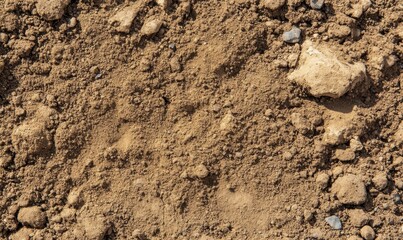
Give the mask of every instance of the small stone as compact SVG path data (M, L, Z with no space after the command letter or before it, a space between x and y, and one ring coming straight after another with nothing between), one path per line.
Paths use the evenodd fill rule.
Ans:
M140 31L143 35L150 36L151 36L157 33L160 29L163 23L162 21L155 19L157 20L154 20L146 21L143 25Z
M362 143L361 142L358 137L351 139L349 144L351 149L355 152L363 150L363 148L364 148Z
M361 209L353 209L348 212L348 214L352 225L356 227L361 227L369 223L370 219L368 215Z
M207 168L204 164L201 164L197 166L193 169L192 174L192 176L202 179L207 177L209 174L209 172Z
M320 189L324 190L325 189L327 188L330 178L328 174L324 173L319 173L316 179L316 183L319 185Z
M17 217L18 221L24 225L25 226L34 228L38 228L40 229L45 227L47 221L45 213L38 207L37 206L33 206L33 207L22 208L20 209Z
M374 240L376 235L374 230L370 226L366 225L367 226L362 227L360 231L360 235L366 240Z
M72 190L69 194L67 198L67 202L70 206L77 207L82 203L82 196L81 191L77 190Z
M265 7L272 11L280 9L281 7L285 5L286 1L287 0L263 0L262 3L263 7Z
M330 26L328 32L331 37L342 38L349 36L351 34L351 30L349 26L335 24Z
M314 216L313 212L308 210L304 210L304 217L305 221L311 221L314 217Z
M155 0L156 3L164 9L166 10L167 9L171 6L172 2L172 0Z
M66 7L70 4L70 0L38 0L36 7L38 14L44 19L49 21L61 19L65 11Z
M355 152L351 149L336 149L335 154L335 158L341 161L341 162L345 162L352 161L355 159Z
M136 240L141 240L146 239L145 236L145 235L140 229L136 229L132 232L131 239Z
M129 33L134 19L135 19L139 11L139 6L138 4L134 4L126 7L117 12L116 14L109 19L109 23L113 25L115 27L116 31L123 33Z
M353 205L360 205L366 202L367 197L367 193L366 188L364 183L359 176L351 174L346 175L338 178L334 183L332 187L332 193L336 195L338 199L342 204Z
M387 186L388 182L387 175L386 173L378 173L377 176L376 174L372 180L372 181L376 189L380 191L384 190Z
M176 44L175 43L171 43L168 45L169 49L170 49L174 51L176 51L177 47L176 49Z
M396 204L402 204L402 202L401 195L399 194L393 194L393 202Z
M297 27L293 26L291 30L287 32L284 32L282 37L284 42L291 43L296 43L300 42L301 38L301 30Z
M334 216L330 216L326 218L325 219L325 220L333 229L337 230L341 230L342 228L342 224L338 216L332 215Z
M16 232L10 235L9 240L28 240L32 239L29 237L33 234L33 230L29 228L24 227L22 228Z
M74 28L77 24L78 22L76 17L72 17L74 18L69 19L67 27L68 26L70 28Z
M317 9L317 10L321 9L324 3L324 0L310 0L310 5L313 9Z

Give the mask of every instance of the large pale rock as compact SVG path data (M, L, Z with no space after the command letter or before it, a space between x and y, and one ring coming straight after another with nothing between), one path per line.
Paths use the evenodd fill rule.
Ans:
M332 187L332 193L336 195L339 201L344 204L351 205L360 205L366 202L367 197L367 193L366 188L364 183L359 176L351 174L346 175L338 178L334 183Z
M310 94L316 97L320 97L325 96L335 98L339 98L352 89L358 84L366 79L366 66L362 63L349 64L341 61L337 58L335 53L331 51L325 46L315 46L311 41L307 40L302 46L302 51L298 69L289 74L288 78L307 88Z

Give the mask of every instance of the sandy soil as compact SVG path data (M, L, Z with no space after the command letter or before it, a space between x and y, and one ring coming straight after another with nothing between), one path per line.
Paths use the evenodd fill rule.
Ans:
M0 0L0 239L67 239L204 239L403 239L403 76L403 2L398 0L81 0Z

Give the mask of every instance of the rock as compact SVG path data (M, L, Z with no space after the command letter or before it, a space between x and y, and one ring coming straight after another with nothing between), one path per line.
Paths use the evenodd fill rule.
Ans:
M360 205L366 202L367 197L367 193L366 188L364 183L359 176L351 174L347 174L344 176L339 178L334 182L332 187L331 192L336 195L339 200L342 204L353 205Z
M330 51L329 47L321 46L314 46L311 41L305 41L302 47L302 51L299 62L299 68L290 74L289 74L288 78L307 88L310 94L316 97L321 97L325 96L334 98L338 98L354 88L357 84L366 80L366 66L362 63L351 64L342 62L338 60L335 53Z
M293 26L291 30L283 33L282 37L284 42L291 43L296 43L300 42L301 38L301 30L298 28L294 26Z
M155 0L156 3L164 9L166 10L167 9L171 6L172 2L172 0Z
M352 11L350 15L355 18L359 18L363 15L362 14L366 12L371 5L372 5L371 0L362 0L358 3L353 5L353 7Z
M326 218L325 219L325 220L333 229L337 230L341 230L342 228L342 224L338 216L332 215L334 216L330 216Z
M402 204L402 200L401 195L396 193L397 194L393 194L392 199L395 204Z
M366 225L367 226L362 227L360 231L360 235L366 240L374 240L376 235L374 230L370 226Z
M384 190L387 186L388 182L387 174L385 173L377 173L372 180L373 183L376 189L380 191Z
M70 0L38 0L36 7L38 14L44 19L49 21L61 19L65 11L66 7L70 4Z
M310 0L310 5L313 9L317 9L317 10L321 9L324 3L324 0Z
M361 142L358 137L351 139L349 145L352 151L356 152L359 151L363 150L364 148L363 144Z
M281 7L285 5L286 1L287 0L263 0L262 2L262 6L269 9L269 10L273 10L272 11L280 9Z
M313 212L308 210L304 210L304 220L307 221L311 221L314 217L314 216Z
M67 198L67 203L71 206L75 207L79 207L79 206L82 202L82 196L81 191L77 190L72 190L69 194Z
M89 217L82 219L82 220L81 224L84 231L84 236L85 234L86 239L97 240L103 240L107 234L110 228L110 224L108 224L106 220L102 217Z
M159 20L149 20L151 21L146 21L143 25L140 31L143 35L150 36L155 35L159 31L161 27L163 22Z
M369 223L370 219L368 215L361 209L350 209L348 213L350 220L351 224L356 227L361 227Z
M336 166L332 171L333 177L336 178L340 175L344 173L344 171L343 167L339 166Z
M219 127L221 131L229 132L233 131L233 130L236 126L235 122L235 118L232 114L231 112L228 112L222 119L220 123Z
M346 162L351 161L355 159L355 153L352 149L348 148L349 149L336 149L334 157L342 162Z
M324 173L319 173L316 179L316 183L319 185L320 189L324 190L325 189L327 188L330 178L328 174Z
M124 8L119 11L113 16L109 19L109 23L113 25L115 27L116 31L123 33L129 33L133 22L134 20L137 16L140 9L141 5L140 5L142 1L139 1L135 4L131 5Z
M189 177L195 177L201 179L205 178L209 175L209 171L205 165L204 164L200 164L193 168L189 175L191 176Z
M45 213L38 207L36 206L32 206L34 207L30 207L22 208L20 209L17 217L18 221L24 225L25 226L33 228L38 228L40 229L45 227L46 226L47 220Z

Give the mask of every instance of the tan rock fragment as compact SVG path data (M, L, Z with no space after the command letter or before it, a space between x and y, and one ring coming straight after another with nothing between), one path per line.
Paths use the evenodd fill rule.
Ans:
M307 88L310 94L316 97L320 97L325 96L335 98L339 98L352 89L358 84L366 79L366 66L362 63L349 64L341 61L337 58L335 53L330 51L328 47L324 46L316 46L310 41L308 40L304 42L302 52L300 57L298 69L289 74L288 78Z

